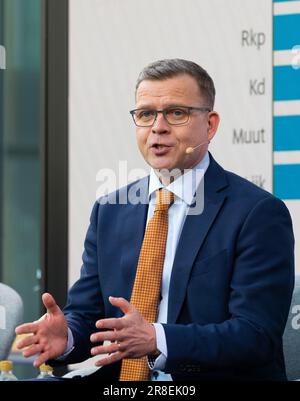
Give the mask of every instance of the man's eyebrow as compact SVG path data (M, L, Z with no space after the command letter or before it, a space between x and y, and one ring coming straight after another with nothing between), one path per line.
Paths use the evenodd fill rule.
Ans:
M175 103L171 103L166 105L165 105L163 109L171 108L176 107L189 107L186 105ZM156 110L156 109L153 105L149 105L145 104L145 105L142 104L137 106L136 109L141 109Z
M136 109L154 109L154 107L150 105L145 104L145 106L143 103L142 105L138 105L137 104Z

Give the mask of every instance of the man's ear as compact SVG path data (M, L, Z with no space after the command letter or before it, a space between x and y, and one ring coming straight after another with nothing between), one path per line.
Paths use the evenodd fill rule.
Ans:
M220 119L220 117L218 113L214 111L208 113L208 140L212 140L212 139L216 133L219 125Z

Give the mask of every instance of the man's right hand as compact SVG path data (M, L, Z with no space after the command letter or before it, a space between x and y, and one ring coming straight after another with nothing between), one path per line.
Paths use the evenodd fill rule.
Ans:
M39 354L34 362L34 366L38 367L49 359L54 359L63 354L67 346L68 332L67 323L63 313L56 303L53 297L48 293L44 293L42 296L42 300L47 312L38 320L31 323L26 323L17 327L15 331L17 335L24 334L32 334L18 341L16 345L19 350L26 348L23 352L23 357L28 357Z

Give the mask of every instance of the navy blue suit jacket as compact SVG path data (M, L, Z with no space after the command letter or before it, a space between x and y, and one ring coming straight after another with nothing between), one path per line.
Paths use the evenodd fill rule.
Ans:
M290 215L283 202L239 176L222 169L210 155L210 164L205 176L204 210L202 214L187 216L178 245L171 276L168 309L168 321L164 326L168 351L168 355L165 372L172 374L174 380L286 380L282 344L282 336L288 314L294 282L294 240ZM68 303L64 311L74 336L75 347L66 362L75 363L90 357L90 336L95 330L95 322L100 318L121 316L121 312L110 304L108 299L110 295L130 300L140 250L145 229L148 204L100 204L96 202L92 212L84 246L83 263L80 278L69 291ZM130 191L148 187L148 176L110 195L119 197ZM117 378L120 363L100 370L102 377Z

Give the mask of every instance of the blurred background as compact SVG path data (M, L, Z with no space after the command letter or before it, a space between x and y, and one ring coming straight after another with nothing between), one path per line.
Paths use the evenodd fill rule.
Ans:
M296 273L300 274L300 218L300 1L244 0L85 0L0 0L0 257L0 281L14 288L22 297L24 304L24 321L36 320L43 312L40 295L45 291L52 292L61 308L65 302L68 287L78 278L84 239L93 202L103 191L103 172L108 170L114 173L113 186L119 187L149 172L135 145L135 129L128 111L134 107L134 88L138 73L147 63L164 58L185 58L195 61L207 70L214 80L217 92L215 109L221 114L221 126L209 150L226 169L241 175L284 200L292 215L296 239ZM21 379L37 375L36 369L13 348L9 357L15 362L15 372Z

